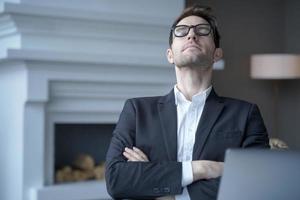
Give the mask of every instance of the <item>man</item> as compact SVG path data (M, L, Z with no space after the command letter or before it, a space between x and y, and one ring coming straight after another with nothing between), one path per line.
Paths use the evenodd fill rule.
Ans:
M219 45L220 38L215 19L211 14L210 9L196 5L185 10L174 23L171 29L169 40L170 46L167 52L167 58L169 62L175 65L177 83L169 94L165 96L128 99L125 104L116 127L107 153L106 168L106 181L108 191L113 198L151 199L184 199L199 200L216 199L220 177L222 173L225 150L229 148L268 148L268 136L260 113L256 105L242 101L218 96L212 87L212 64L222 58L222 50Z

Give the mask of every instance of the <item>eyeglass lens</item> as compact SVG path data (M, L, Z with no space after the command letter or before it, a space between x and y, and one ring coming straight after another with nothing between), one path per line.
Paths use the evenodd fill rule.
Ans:
M198 24L196 25L191 26L183 25L179 25L174 28L174 35L177 37L182 37L186 36L189 32L192 27L193 29L194 33L200 36L205 36L209 34L211 30L210 25L208 24Z

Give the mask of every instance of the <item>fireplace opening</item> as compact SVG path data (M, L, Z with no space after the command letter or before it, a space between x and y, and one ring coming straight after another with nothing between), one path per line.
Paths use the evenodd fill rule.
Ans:
M55 183L74 182L92 180L104 180L104 163L106 154L115 125L116 124L65 124L57 123L55 126L55 147L54 160L55 172L54 176Z

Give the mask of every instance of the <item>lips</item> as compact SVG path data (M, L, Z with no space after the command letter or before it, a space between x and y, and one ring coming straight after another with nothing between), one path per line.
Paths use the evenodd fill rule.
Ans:
M192 43L193 44L190 43L188 44L187 44L183 46L183 50L181 51L184 51L190 48L195 48L201 50L201 47L199 45Z

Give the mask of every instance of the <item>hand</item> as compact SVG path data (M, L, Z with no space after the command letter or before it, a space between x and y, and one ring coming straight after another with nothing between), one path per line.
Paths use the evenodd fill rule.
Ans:
M133 147L133 149L131 149L127 147L126 146L124 153L123 151L123 155L129 160L127 161L136 161L149 162L149 160L147 156L139 149L137 147Z
M196 161L192 161L193 177L194 181L202 179L207 179L216 178L222 175L223 171L224 164L223 162L219 162L206 160L198 160Z

